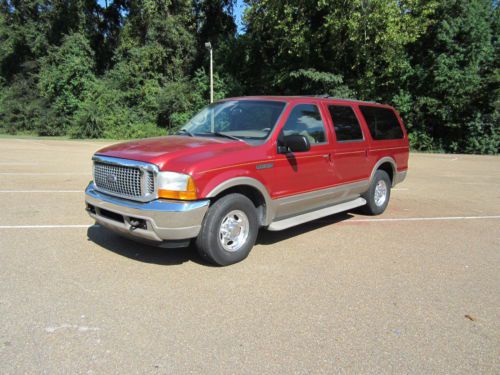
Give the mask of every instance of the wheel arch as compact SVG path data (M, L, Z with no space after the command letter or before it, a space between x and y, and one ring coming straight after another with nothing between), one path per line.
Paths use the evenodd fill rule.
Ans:
M211 190L206 197L212 199L210 200L217 199L231 193L239 193L248 197L255 205L259 219L259 223L261 226L265 226L269 225L273 217L273 202L267 189L259 180L249 177L235 177L237 178L232 178L221 183Z
M377 162L373 168L370 177L370 185L373 180L375 174L378 169L383 170L388 173L389 177L390 177L392 186L396 185L395 184L395 178L397 171L396 163L394 159L391 157L384 157L377 161Z

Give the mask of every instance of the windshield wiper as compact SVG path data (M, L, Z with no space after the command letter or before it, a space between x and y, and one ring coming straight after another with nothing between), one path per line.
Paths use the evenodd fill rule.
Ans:
M239 141L244 142L242 139L238 138L238 137L223 133L219 132L208 132L210 133L205 133L203 134L213 135L226 138L235 140Z
M179 135L183 135L183 134L187 135L191 137L194 137L194 134L189 131L185 129L181 129L176 133Z

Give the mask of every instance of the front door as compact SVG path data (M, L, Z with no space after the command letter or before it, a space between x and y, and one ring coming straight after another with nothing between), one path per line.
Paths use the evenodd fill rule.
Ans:
M275 174L271 184L272 197L277 203L276 217L283 217L292 215L311 207L311 199L317 191L331 186L334 182L334 174L330 158L330 141L331 135L325 126L324 120L317 105L313 103L300 103L291 108L286 122L280 130L284 136L295 134L306 136L311 144L310 151L283 154L279 154L276 149L274 168Z

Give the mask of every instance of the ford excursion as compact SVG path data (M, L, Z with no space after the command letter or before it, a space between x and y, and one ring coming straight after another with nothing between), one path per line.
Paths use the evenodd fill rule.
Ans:
M389 203L391 188L405 179L408 167L409 149L407 133L399 115L391 106L370 102L321 97L258 96L225 99L208 106L195 116L175 135L127 142L104 148L93 155L93 180L85 191L86 210L98 224L124 236L165 247L182 247L194 242L201 256L217 265L230 265L247 257L255 243L259 230L279 231L316 219L358 207L367 214L376 215L383 213Z

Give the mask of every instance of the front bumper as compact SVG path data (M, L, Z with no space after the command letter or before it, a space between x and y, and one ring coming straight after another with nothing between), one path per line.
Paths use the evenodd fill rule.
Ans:
M165 241L174 241L191 239L197 236L200 230L202 221L209 206L210 200L184 201L164 200L160 199L144 203L114 197L103 193L96 190L92 181L85 191L85 200L88 213L97 223L122 235L136 239L161 243ZM140 226L133 226L134 222L141 222Z

